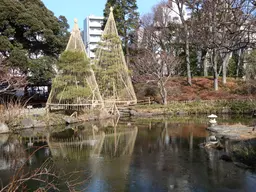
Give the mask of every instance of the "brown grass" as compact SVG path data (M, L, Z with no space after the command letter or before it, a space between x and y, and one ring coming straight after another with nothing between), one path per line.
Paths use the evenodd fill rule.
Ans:
M24 104L23 104L18 100L15 101L13 100L9 102L2 105L1 106L0 108L1 112L0 118L0 122L3 122L9 124L10 122L14 122L14 120L21 118L24 114L22 112L24 108Z
M233 78L227 78L227 84L223 85L219 77L219 90L214 92L213 83L213 79L210 77L194 77L192 80L192 86L189 86L187 82L185 77L174 77L169 80L167 84L168 96L168 101L177 101L200 100L220 100L220 99L224 100L237 99L256 99L256 93L250 92L250 88L247 82L241 80L237 80ZM150 87L156 91L154 92L158 92L156 82L151 82L147 84L146 83L142 83L135 85L136 94L138 98L142 98L150 95L145 95L145 91L142 90L146 87ZM159 94L151 96L155 98L155 100L160 101ZM150 91L153 92L155 91Z

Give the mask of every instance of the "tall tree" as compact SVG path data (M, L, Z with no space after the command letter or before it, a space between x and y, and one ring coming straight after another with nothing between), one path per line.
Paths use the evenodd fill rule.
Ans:
M46 8L40 0L1 0L0 4L0 54L2 59L0 64L1 68L5 68L6 74L13 70L25 76L33 66L38 67L35 65L31 65L31 60L37 59L37 58L42 56L57 57L64 50L68 34L67 27L68 29L67 21L64 16L56 18L52 12Z
M177 23L171 23L168 21L169 15L165 10L163 13L162 4L160 6L156 6L153 13L144 16L141 21L143 33L140 33L143 35L138 37L141 41L138 47L138 51L133 64L131 65L133 69L135 77L141 76L147 79L155 81L157 85L163 104L166 105L167 101L168 92L166 87L167 83L171 76L177 75L180 67L180 59L176 56L175 45L177 40L178 39L174 37L177 36Z
M187 73L187 81L189 85L192 85L191 67L190 64L190 50L189 33L189 27L187 21L185 17L186 13L185 14L186 8L186 0L169 0L167 4L166 4L168 8L172 10L174 12L176 12L180 19L181 23L183 27L184 40L184 44L185 48L184 47L185 52L185 56ZM174 3L177 7L177 10L174 9Z
M56 98L60 101L64 99L66 103L80 103L84 102L85 98L89 97L91 93L91 90L85 78L86 77L91 75L91 73L89 65L89 60L85 58L84 54L83 52L75 51L65 51L60 57L59 61L57 65L60 71L61 71L61 75L57 76L54 80L53 83L53 87L54 89L60 91L56 94Z
M114 8L113 12L115 19L117 27L118 33L121 36L125 53L126 59L127 64L129 65L130 47L130 46L134 41L135 33L139 25L139 16L137 4L136 0L108 0L105 5L104 14L105 20L104 18L103 28L104 28L108 17L110 12L110 7Z
M252 1L240 0L220 0L214 1L204 0L201 5L201 21L200 25L195 28L200 30L196 30L197 36L201 37L201 42L209 53L211 57L211 62L213 70L214 80L214 89L218 91L218 78L221 73L222 75L222 80L223 84L226 84L226 79L228 71L228 64L233 52L237 51L242 50L251 46L252 29L252 23L254 16L255 7L252 6Z

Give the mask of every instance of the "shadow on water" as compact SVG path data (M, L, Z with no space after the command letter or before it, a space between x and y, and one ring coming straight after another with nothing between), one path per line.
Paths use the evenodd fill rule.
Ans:
M221 153L230 151L230 144L226 143L224 151L210 150L206 150L199 147L199 144L205 141L209 134L206 130L207 125L207 121L198 121L195 119L184 121L160 118L162 119L134 119L127 121L120 121L114 120L102 121L70 126L58 132L53 128L47 131L43 130L32 130L15 135L1 135L0 176L4 185L8 182L14 171L12 161L17 158L21 164L37 146L47 145L48 146L36 152L26 164L26 169L34 169L40 166L46 159L51 158L51 162L59 173L73 173L69 179L74 181L75 188L85 191L121 191L130 191L134 192L149 191L247 191L255 191L256 187L256 173L236 167L233 163L226 162L219 159ZM7 145L11 145L20 152L10 151L11 147L7 150ZM33 182L28 184L33 186Z

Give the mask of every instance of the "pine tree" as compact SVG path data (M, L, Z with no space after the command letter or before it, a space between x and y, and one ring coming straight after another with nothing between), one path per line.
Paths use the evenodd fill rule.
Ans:
M110 7L114 8L113 12L115 19L117 27L118 33L121 37L123 42L123 48L125 52L127 64L129 64L129 58L128 60L129 54L129 45L133 43L134 41L134 34L137 28L138 28L139 20L139 14L137 10L138 9L136 0L108 0L106 4L105 3L104 16L104 22L103 27L104 29L110 11Z
M59 100L66 100L66 102L71 103L80 103L80 101L75 101L82 98L86 98L90 96L91 92L91 91L86 81L86 76L90 76L89 60L84 58L84 53L82 52L65 51L61 56L58 63L58 67L61 72L61 75L57 76L53 83L54 89L63 90L57 93L56 98Z
M100 42L96 54L95 62L96 78L97 82L99 86L99 89L104 100L108 103L135 103L137 102L136 98L129 74L129 72L125 61L120 38L118 35L114 17L113 14L113 9L110 9L109 17L107 22Z
M63 108L69 109L73 106L77 106L76 110L80 110L78 106L88 105L92 105L96 104L98 106L103 107L103 103L93 71L91 67L90 62L86 54L84 45L81 37L79 27L77 23L78 22L75 18L75 23L65 51L61 55L57 64L58 72L57 77L53 80L51 92L47 102L47 106L64 106Z

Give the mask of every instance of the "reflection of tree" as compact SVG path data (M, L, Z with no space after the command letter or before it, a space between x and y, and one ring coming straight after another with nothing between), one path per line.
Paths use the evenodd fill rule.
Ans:
M237 168L231 163L227 163L219 159L221 152L215 150L207 151L198 147L199 144L205 141L205 138L208 134L204 124L186 123L174 123L167 120L162 120L160 121L154 121L149 124L150 130L145 124L139 128L140 132L137 139L136 144L135 154L137 154L136 159L133 164L136 166L130 176L133 181L135 180L136 190L141 191L191 191L191 187L200 191L216 191L222 187L226 189L241 189L243 180L241 181L240 177L245 177L243 171ZM144 177L144 183L139 181ZM239 182L234 183L234 180ZM154 187L148 187L149 185Z
M58 159L66 159L68 164L69 164L68 169L72 167L73 171L76 169L83 170L80 175L84 172L90 171L91 177L90 182L87 183L88 186L81 186L81 189L87 188L92 191L99 187L105 188L103 180L108 183L112 183L118 181L117 190L115 185L115 191L123 191L125 186L126 178L130 164L131 156L133 152L134 146L138 131L137 127L134 127L125 125L117 124L118 121L109 121L101 124L105 126L96 125L96 124L90 126L92 127L79 130L73 127L74 133L70 134L71 131L58 133L62 136L58 139L58 134L53 134L49 137L48 142L52 155L59 167L63 166L67 169L67 165L60 165L63 161L59 163ZM78 161L84 162L81 164L74 163ZM86 177L85 175L80 177Z
M1 170L6 169L15 168L21 165L25 160L27 155L24 147L20 140L17 139L19 138L14 135L14 136L5 135L1 135L1 140L6 141L2 143L2 144L0 147L0 160L2 163L0 164L1 166L0 168Z
M91 156L101 156L105 157L119 156L130 154L132 153L137 134L137 128L127 127L119 127L115 122L113 128L110 123L107 127L102 128L98 128L98 126L94 125L91 126L91 129L77 130L75 128L52 134L48 140L48 144L51 150L53 157L61 156L66 158L77 159L77 160Z

